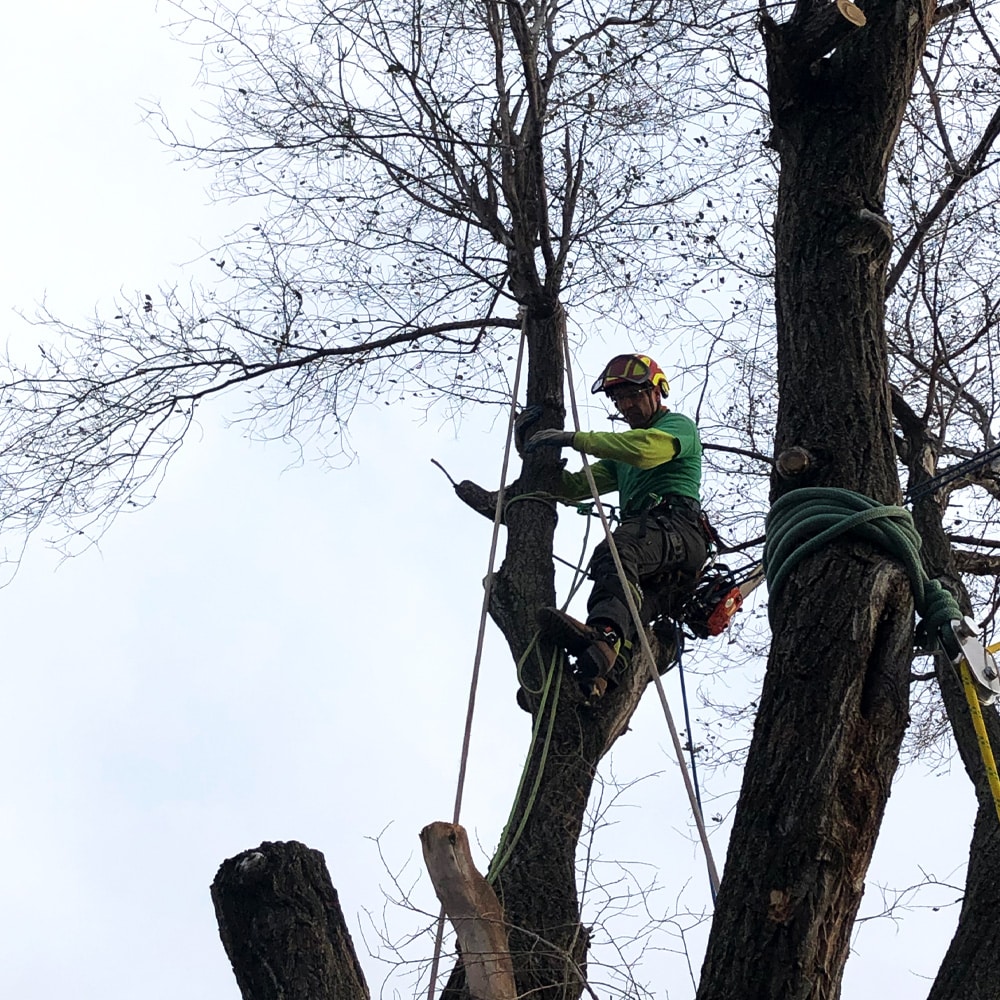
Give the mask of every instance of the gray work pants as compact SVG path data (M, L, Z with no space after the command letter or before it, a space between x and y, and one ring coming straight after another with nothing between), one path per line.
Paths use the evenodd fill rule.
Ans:
M697 509L666 504L639 515L624 519L612 533L628 581L639 600L643 622L647 623L664 613L674 616L707 558L708 544ZM589 574L594 583L588 602L588 624L611 623L621 637L631 639L635 632L627 601L606 539L597 546L589 567Z

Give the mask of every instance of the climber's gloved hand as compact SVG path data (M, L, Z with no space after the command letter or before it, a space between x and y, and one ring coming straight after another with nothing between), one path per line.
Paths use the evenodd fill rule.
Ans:
M543 409L541 405L533 404L521 410L515 419L514 428L514 442L517 453L523 457L530 428L540 419Z
M537 432L527 442L524 450L528 453L532 453L541 447L549 447L562 448L571 446L576 432L548 429Z

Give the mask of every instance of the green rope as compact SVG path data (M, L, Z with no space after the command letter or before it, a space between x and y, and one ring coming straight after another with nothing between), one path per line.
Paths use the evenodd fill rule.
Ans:
M937 639L942 626L962 616L956 600L939 581L928 577L920 556L921 540L909 512L902 507L882 505L870 498L846 489L813 487L794 490L778 498L767 516L764 562L770 598L769 615L792 570L805 558L837 538L848 535L882 548L904 565L913 591L915 605L921 620L918 636Z
M532 787L522 810L519 824L508 842L511 826L520 801L531 758L530 749L524 764L508 819L501 834L500 841L486 877L490 884L494 883L510 858L523 832L535 801L544 770L551 741L557 709L563 671L559 667L559 653L555 650L540 691L541 697L529 747L534 746L546 716L546 704L551 693L552 699L548 706L548 723L538 767ZM536 646L538 635L537 631L517 664L518 679L521 684L521 669L527 657Z
M526 649L516 663L516 672L519 685L530 694L540 696L539 708L534 722L528 751L508 818L503 829L492 863L486 877L492 885L508 861L522 834L536 799L545 767L554 727L562 678L560 666L561 653L556 649L546 671L537 647L540 632L536 631ZM533 751L547 713L548 723L535 778L523 808L517 828L511 836L511 827L520 802ZM564 606L564 611L586 579L583 562L588 546L590 527L588 522L582 545L581 557L576 565L561 559L575 571ZM533 650L543 670L542 686L538 691L528 686L524 679L523 668ZM530 494L510 500L533 498Z

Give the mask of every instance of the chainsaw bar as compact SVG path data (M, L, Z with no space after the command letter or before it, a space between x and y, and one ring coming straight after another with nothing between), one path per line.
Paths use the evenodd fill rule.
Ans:
M738 587L741 597L745 599L751 593L765 580L765 571L763 563L758 563L751 571L744 581Z

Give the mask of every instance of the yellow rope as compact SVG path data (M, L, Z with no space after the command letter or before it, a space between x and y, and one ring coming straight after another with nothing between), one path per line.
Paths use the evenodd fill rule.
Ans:
M972 718L980 751L998 818L1000 820L1000 782L994 757L987 733L975 684L967 660L963 658L960 665L960 675ZM987 649L991 653L1000 648L1000 643Z

